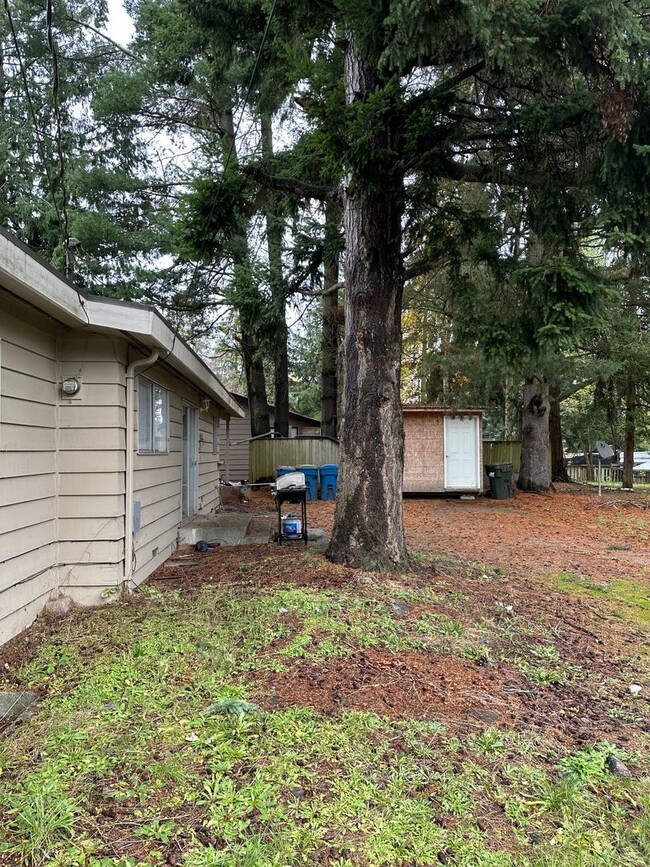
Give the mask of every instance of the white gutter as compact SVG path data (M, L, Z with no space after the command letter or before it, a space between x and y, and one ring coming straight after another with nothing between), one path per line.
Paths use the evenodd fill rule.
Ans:
M230 415L243 418L243 411L217 377L197 355L178 336L158 312L151 308L131 302L119 302L115 300L91 296L86 299L86 307L90 326L121 332L149 346L157 346L161 351L161 355L168 364L202 391L218 406L226 410Z
M134 450L135 442L134 429L135 395L134 382L136 374L153 365L159 359L160 349L154 349L148 357L131 362L126 369L126 448L125 473L125 541L123 591L128 593L132 588L133 566L133 504L134 482Z

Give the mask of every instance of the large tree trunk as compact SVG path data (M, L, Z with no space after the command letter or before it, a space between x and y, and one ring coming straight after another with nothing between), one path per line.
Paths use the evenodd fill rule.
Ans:
M288 331L286 319L286 290L283 269L282 252L284 221L277 192L269 192L266 207L267 242L269 262L269 271L275 327L273 338L274 386L275 411L274 418L274 429L277 435L287 438L289 434L289 373L288 350ZM262 151L266 159L270 160L273 156L273 147L272 124L270 116L263 114L261 118Z
M523 393L523 410L521 463L519 477L517 485L520 490L535 492L549 491L551 482L549 468L549 425L550 407L547 382L542 374L536 374L525 381Z
M339 485L332 538L326 555L332 560L368 570L398 570L407 565L402 516L403 427L400 394L401 330L400 326L403 278L400 242L403 207L403 178L392 155L399 151L397 140L399 120L396 108L384 90L385 105L381 114L376 106L373 118L373 139L366 150L363 173L352 171L345 184L344 217L346 248L346 279L343 408ZM347 34L345 72L348 104L381 95L377 74L359 55L352 34Z
M326 210L324 252L324 293L322 307L321 370L321 431L324 436L338 437L338 360L339 338L339 295L337 291L329 291L339 283L339 262L338 239L341 214L338 206L328 204Z
M250 416L251 436L258 436L270 433L270 419L265 376L259 343L256 336L257 319L260 316L263 302L253 278L247 239L243 234L240 240L240 252L235 263L238 271L236 291L234 305L238 313L241 336L240 341L246 378ZM225 131L222 142L224 165L229 161L237 162L236 141L232 107L226 107L220 117L221 128Z
M626 400L625 423L625 435L624 458L622 487L626 489L633 489L633 483L634 447L635 438L636 382L630 379L627 381Z
M270 419L264 370L254 338L249 334L245 333L242 328L241 342L243 353L249 405L251 436L255 437L270 433Z
M572 482L567 472L564 460L564 450L561 425L560 396L560 388L556 386L549 386L549 392L550 406L549 429L551 460L551 477L552 481L563 482Z

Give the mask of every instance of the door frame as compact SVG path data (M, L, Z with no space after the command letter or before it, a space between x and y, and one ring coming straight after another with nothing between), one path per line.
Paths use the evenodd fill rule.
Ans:
M198 479L199 457L199 409L191 404L183 402L182 407L181 492L181 518L184 522L198 513Z
M444 471L444 483L445 491L465 491L480 492L482 489L482 468L481 463L482 441L482 427L480 414L445 414L443 424L443 449ZM475 457L475 471L473 484L452 487L448 483L448 458L447 451L448 429L448 422L458 419L464 419L469 417L473 422L475 445L474 455Z

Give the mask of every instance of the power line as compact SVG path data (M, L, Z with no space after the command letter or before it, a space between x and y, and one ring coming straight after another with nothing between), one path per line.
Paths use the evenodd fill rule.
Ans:
M58 56L53 34L53 0L47 0L46 24L48 44L52 55L53 73L52 91L53 97L53 107L56 131L55 137L57 149L59 168L59 179L61 192L65 256L65 276L70 278L74 270L71 257L67 203L67 190L65 174L65 164L62 143L62 129L59 96L60 82L59 75Z
M58 221L62 223L62 218L55 192L54 182L46 156L43 141L39 127L36 112L30 91L25 68L23 61L10 7L9 0L4 0L4 5L20 70L24 90L32 120L38 150L41 161L49 183L50 193L57 217Z

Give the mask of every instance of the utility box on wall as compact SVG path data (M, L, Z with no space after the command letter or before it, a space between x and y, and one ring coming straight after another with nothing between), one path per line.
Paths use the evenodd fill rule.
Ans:
M480 493L483 489L482 433L482 409L459 410L449 407L418 405L405 405L403 409L405 440L403 487L404 493Z

